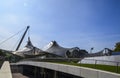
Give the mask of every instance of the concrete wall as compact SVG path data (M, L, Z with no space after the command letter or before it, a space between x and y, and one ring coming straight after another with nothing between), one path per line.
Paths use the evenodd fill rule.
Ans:
M7 61L5 61L2 66L0 70L0 78L12 78L12 75L9 62Z
M60 64L45 62L39 62L25 61L27 62L23 61L25 62L20 62L13 65L30 65L34 66L41 67L54 70L66 73L78 76L86 78L120 78L120 74L113 73L99 70L88 68L75 66L69 65Z
M120 62L120 56L120 55L115 55L117 56L106 56L92 57L84 58L81 62L81 63L94 64L95 64L95 60L98 60L97 63L98 64L111 65L117 66L116 65L118 64L116 62ZM103 61L98 61L100 60L105 60ZM120 63L118 65L120 66ZM112 63L112 61L113 61L113 62ZM80 62L79 61L79 63L80 63Z

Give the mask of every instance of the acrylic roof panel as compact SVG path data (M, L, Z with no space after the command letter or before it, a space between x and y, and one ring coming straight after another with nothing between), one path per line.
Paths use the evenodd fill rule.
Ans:
M64 48L58 45L56 41L51 41L53 42L50 42L48 49L44 51L51 53L61 56L65 56L65 54L69 49L68 48Z

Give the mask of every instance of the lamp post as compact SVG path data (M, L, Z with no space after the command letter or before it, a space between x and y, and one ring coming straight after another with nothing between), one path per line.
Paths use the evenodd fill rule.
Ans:
M92 51L94 48L93 46L90 50L90 53L92 53Z

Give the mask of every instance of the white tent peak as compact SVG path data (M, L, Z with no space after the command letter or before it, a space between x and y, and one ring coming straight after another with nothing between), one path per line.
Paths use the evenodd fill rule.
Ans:
M27 43L25 47L29 48L33 48L34 47L30 39L30 37L28 37L28 39Z

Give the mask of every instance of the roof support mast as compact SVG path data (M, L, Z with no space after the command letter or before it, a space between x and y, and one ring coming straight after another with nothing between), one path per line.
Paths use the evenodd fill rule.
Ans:
M16 49L16 52L18 50L25 36L27 32L30 27L31 26L27 26L27 27L19 43Z

